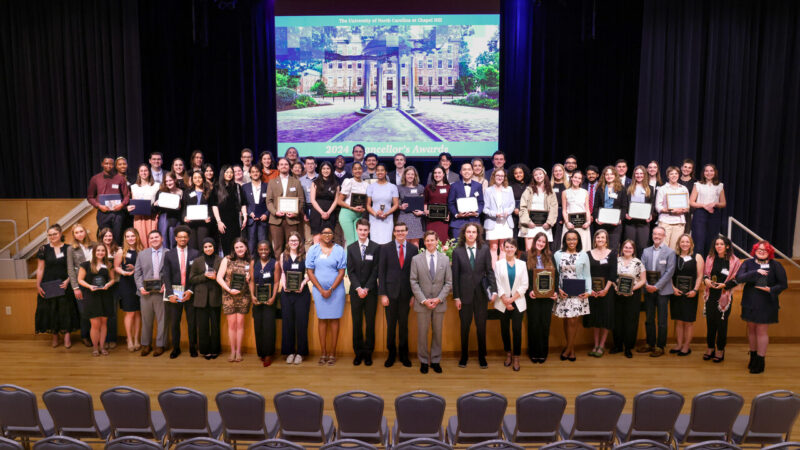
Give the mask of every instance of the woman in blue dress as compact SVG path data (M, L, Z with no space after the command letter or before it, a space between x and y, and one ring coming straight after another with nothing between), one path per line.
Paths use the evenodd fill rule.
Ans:
M306 261L306 267L309 280L312 285L312 295L314 300L318 322L318 331L322 355L319 361L319 365L334 365L336 361L335 354L338 338L339 320L343 313L345 298L345 290L342 282L346 267L346 251L332 240L334 235L332 228L327 227L322 230L320 243L310 247ZM328 342L327 335L329 327L333 338Z

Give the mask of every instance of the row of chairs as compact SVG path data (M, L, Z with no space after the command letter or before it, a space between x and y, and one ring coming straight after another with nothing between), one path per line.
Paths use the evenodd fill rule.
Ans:
M279 437L291 441L326 444L336 439L353 439L386 447L417 438L430 438L453 445L476 443L502 438L514 444L549 443L564 439L598 444L601 448L638 439L648 439L668 445L717 440L739 444L766 445L789 441L792 427L800 412L800 396L790 391L773 391L760 394L753 399L750 414L739 416L745 400L739 394L721 389L700 393L693 398L690 414L681 414L685 397L669 388L656 388L641 392L634 397L632 414L622 414L627 399L621 394L609 389L594 389L578 395L575 401L575 414L564 414L567 401L562 395L548 391L534 391L516 399L516 414L506 414L508 400L500 394L484 390L464 394L457 399L457 414L449 418L445 429L443 425L446 402L443 397L426 391L413 391L395 398L396 421L390 431L384 413L384 399L366 391L351 391L336 396L333 401L338 428L334 426L333 418L324 414L324 398L305 389L292 389L274 394L275 413L266 411L266 400L261 394L245 388L231 388L218 393L215 398L218 411L208 411L208 399L202 392L183 387L168 388L157 396L161 411L152 411L148 394L130 387L120 386L105 390L100 397L104 410L95 410L89 393L63 385L46 391L41 397L48 410L38 410L35 394L15 385L1 385L0 390L0 428L4 437L21 439L27 445L31 438L42 438L54 435L105 441L124 436L138 436L161 442L164 446L197 437L219 438L229 443L258 441Z
M63 436L52 436L34 443L33 450L88 450L92 448L80 440ZM119 437L105 444L105 450L164 450L159 444L140 437ZM207 437L198 437L177 443L174 450L231 450L236 449L228 443ZM451 445L434 439L419 438L396 444L394 450L454 450ZM249 445L248 450L306 450L302 445L282 439L269 439ZM319 450L379 450L376 446L354 439L342 439L322 445ZM616 445L613 450L672 450L671 446L651 440L642 439ZM465 450L525 450L522 446L502 440L490 440L470 446ZM596 450L596 448L580 441L564 440L542 446L540 450ZM723 441L706 441L689 446L684 450L743 450L739 446ZM800 450L800 442L785 442L762 448L761 450ZM0 450L18 450L23 448L21 444L9 439L0 437Z

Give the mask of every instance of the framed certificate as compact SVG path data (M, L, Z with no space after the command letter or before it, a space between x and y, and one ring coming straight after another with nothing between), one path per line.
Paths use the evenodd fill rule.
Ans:
M43 298L48 299L58 297L65 295L65 289L61 287L62 281L58 280L51 280L53 281L42 282L41 285L42 290L44 290L45 294Z
M621 215L621 210L613 208L600 208L598 212L598 221L607 224L619 224Z
M563 278L562 281L562 290L570 297L576 297L586 292L585 285L585 281L581 279L577 279Z
M568 214L568 218L571 223L577 228L577 227L581 227L585 224L587 220L586 215L585 213L571 213L573 214Z
M671 210L680 209L689 209L689 197L687 193L675 193L673 194L666 194L667 208Z
M662 274L658 271L646 271L646 280L648 285L654 286L659 280Z
M530 219L532 223L538 226L542 226L546 223L548 216L548 211L536 210L529 210L528 214Z
M416 210L420 210L420 211L424 209L424 201L423 197L407 197L403 199L403 203L407 203L408 205L407 209L404 210L404 212L412 212Z
M229 286L231 290L235 290L242 291L245 285L246 281L245 274L237 273L233 273L231 276L231 282Z
M286 271L286 287L287 291L296 292L300 291L300 286L302 282L303 277L303 273L299 271Z
M554 282L553 284L554 274L552 270L544 269L534 269L533 276L534 282L533 287L535 298L551 298L554 291Z
M478 212L478 202L476 197L469 196L471 197L463 197L457 199L457 209L459 213L463 213Z
M645 220L649 219L651 215L652 210L652 206L650 203L630 202L628 214L632 219Z
M150 293L157 293L160 291L162 283L160 279L145 279L143 282L143 288Z
M172 286L173 295L177 296L179 302L180 301L181 301L185 291L184 287L181 285L172 285L171 288ZM169 299L164 298L167 300Z
M268 284L256 285L256 295L258 303L265 304L269 301L272 296L273 285L270 283Z
M157 201L159 208L176 210L180 208L181 196L177 194L167 193L163 192L159 194Z
M353 193L352 192L350 202L350 206L355 208L360 206L362 207L366 207L367 201L367 195L365 194Z
M606 279L603 277L592 277L592 291L598 292L603 290L605 288L606 284Z
M620 294L629 295L633 293L633 288L635 280L633 276L627 275L622 274L618 276L617 283L617 290Z
M690 276L680 275L676 277L675 283L675 287L679 290L685 294L686 293L692 290L695 283L694 277Z
M188 205L186 213L186 219L193 221L204 221L209 218L209 212L208 205Z
M152 214L152 204L150 200L144 199L134 199L130 201L130 205L135 208L129 213L133 215L148 216Z
M428 216L430 219L443 220L447 220L448 210L447 205L433 203L428 205L428 209L429 213Z
M99 203L109 208L112 208L122 203L122 196L119 194L103 194L99 195L97 199Z
M299 198L295 197L279 197L278 200L277 211L285 213L298 214L299 210Z

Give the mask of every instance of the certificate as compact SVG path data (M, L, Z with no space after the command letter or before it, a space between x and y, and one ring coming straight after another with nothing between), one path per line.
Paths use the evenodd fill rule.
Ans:
M119 194L103 194L99 195L97 199L99 203L109 208L112 208L122 203L122 196Z
M621 213L621 209L609 208L600 208L598 212L598 221L607 224L618 224L620 221Z
M429 212L428 216L430 219L445 220L447 219L448 211L447 205L433 203L428 205L428 212Z
M289 213L294 214L298 214L299 210L299 198L295 197L278 197L278 204L277 208L278 212Z
M659 280L662 274L658 271L646 271L646 280L648 285L654 286Z
M258 303L265 304L269 301L272 296L272 290L273 286L270 282L269 284L256 285L256 291L257 291L256 295Z
M204 221L209 218L209 214L208 205L188 205L186 213L186 219L192 221Z
M457 199L457 209L459 213L463 213L478 212L478 202L476 197L469 196L471 197L463 197Z
M543 269L534 269L533 276L534 282L533 287L535 298L551 298L554 291L553 275L554 277L553 270Z
M233 273L231 277L230 289L235 290L242 291L244 287L246 282L246 278L244 274L238 273Z
M163 192L159 194L157 199L159 208L175 210L179 209L181 200L181 195Z
M152 213L152 204L150 200L144 199L134 199L130 201L130 205L134 207L130 214L134 215L145 216L150 216Z
M65 295L65 289L61 288L62 281L58 280L51 280L53 281L42 282L41 285L42 290L44 290L45 294L42 298L47 299L58 297Z
M287 291L296 292L300 291L300 286L302 282L303 277L303 273L298 271L294 271L288 270L290 271L286 271L286 287Z
M617 291L621 294L628 295L632 294L635 279L631 276L622 274L618 276L617 283Z
M354 208L357 207L361 206L362 207L366 207L367 201L367 195L365 194L353 193L352 192L350 202L350 206Z
M679 290L685 294L692 290L695 283L694 277L690 276L680 275L676 277L675 287Z
M143 288L150 293L157 293L160 291L162 283L160 279L147 279L143 281Z
M652 207L651 203L631 202L629 206L628 214L632 219L645 220L649 219L651 215Z
M424 209L424 201L423 197L407 197L403 199L403 203L407 203L408 207L402 211L407 212L412 212L416 210L420 210L420 211Z
M563 278L562 281L562 290L566 293L568 297L576 297L586 292L585 281L581 279L575 279Z
M689 209L689 198L688 194L684 193L675 193L673 194L666 194L667 208L671 210L680 209Z
M597 292L598 292L602 291L605 287L606 283L606 279L603 277L592 277L592 291Z
M568 214L568 218L570 223L571 223L576 227L581 227L585 224L587 220L586 215L585 213L571 213L573 214Z
M542 226L546 223L548 216L548 211L538 210L529 210L528 214L530 219L532 223L538 226Z

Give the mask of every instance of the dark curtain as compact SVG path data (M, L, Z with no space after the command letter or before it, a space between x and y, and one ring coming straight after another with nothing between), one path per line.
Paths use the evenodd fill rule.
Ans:
M622 157L632 161L636 126L636 105L640 53L642 5L640 1L550 0L504 0L501 5L501 73L500 148L508 153L511 161L549 168L556 162L562 162L568 154L576 155L580 168L592 163L601 167Z
M276 123L274 91L274 0L240 0L236 2L213 2L209 0L185 0L165 2L161 0L139 0L142 65L142 99L144 114L144 144L147 152L158 151L164 153L166 166L177 156L187 159L193 149L201 149L218 171L220 163L239 162L239 150L249 146L257 153L263 150L274 150L276 139ZM234 9L224 8L235 3Z
M0 197L78 197L84 195L90 176L99 171L102 155L126 156L132 164L142 161L142 122L140 88L138 22L137 2L129 1L79 0L29 0L0 2L0 148L4 157L0 169Z
M714 163L718 167L728 203L725 213L737 218L757 233L788 252L791 248L800 173L800 140L797 135L800 113L800 2L790 0L729 2L721 0L700 2L692 0L660 1L649 0L644 3L641 68L636 149L636 161L660 160L662 165L679 164L686 156L697 161L699 171L704 163ZM738 232L733 240L740 244L752 244L752 239Z

